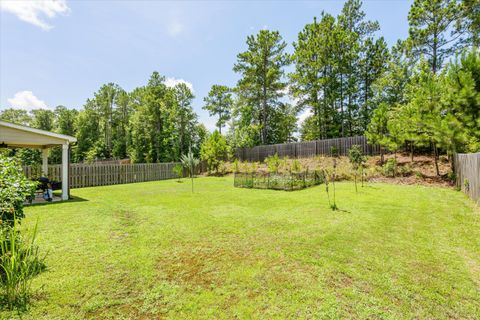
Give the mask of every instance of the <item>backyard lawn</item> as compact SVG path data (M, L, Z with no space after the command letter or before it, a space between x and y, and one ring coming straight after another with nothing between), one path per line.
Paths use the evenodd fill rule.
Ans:
M39 230L38 240L42 250L48 251L47 271L35 278L33 285L36 292L31 309L23 314L0 312L0 318L21 317L25 319L126 319L185 318L221 319L270 318L441 319L474 319L480 316L480 212L464 194L447 188L370 184L356 192L353 183L338 183L336 197L340 211L333 212L329 208L324 185L294 192L233 188L233 178L198 178L192 195L189 180L179 183L174 180L72 190L78 201L27 207L23 228L32 229L38 218Z

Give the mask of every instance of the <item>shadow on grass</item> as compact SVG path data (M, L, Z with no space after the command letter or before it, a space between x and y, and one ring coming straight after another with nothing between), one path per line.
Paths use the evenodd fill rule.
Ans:
M76 196L71 196L69 200L63 200L48 202L48 201L33 203L25 203L25 206L36 206L55 205L67 203L80 202L85 202L90 200Z

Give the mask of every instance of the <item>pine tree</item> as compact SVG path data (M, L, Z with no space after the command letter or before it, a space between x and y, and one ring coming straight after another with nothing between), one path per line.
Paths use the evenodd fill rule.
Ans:
M284 80L284 67L289 64L289 56L285 52L286 42L284 42L278 31L261 30L257 35L247 37L248 50L237 55L237 61L234 66L233 70L241 75L241 79L238 81L236 90L239 96L239 102L242 104L239 109L239 115L243 118L239 123L241 127L237 129L243 130L244 126L258 126L260 130L259 135L259 140L261 144L277 143L272 133L275 129L276 123L270 120L272 115L281 104L281 98L285 95L285 91L287 84Z
M202 108L209 111L210 116L217 116L218 118L216 125L218 128L220 135L222 131L222 127L230 120L231 116L231 112L233 104L232 90L226 86L220 85L213 85L211 89L208 94L208 96L204 98L205 106Z
M409 23L409 39L408 43L412 51L412 56L415 57L425 56L428 60L432 72L437 73L440 69L444 60L450 56L457 50L461 48L467 44L467 23L465 18L465 12L460 2L456 0L415 0L411 7L408 17Z

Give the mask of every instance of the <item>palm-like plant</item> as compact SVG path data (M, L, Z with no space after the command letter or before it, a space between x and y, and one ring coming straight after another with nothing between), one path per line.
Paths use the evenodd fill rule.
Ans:
M192 153L190 149L189 151L185 156L185 154L181 156L181 162L184 168L188 170L189 175L191 179L192 189L192 194L194 190L193 177L194 179L195 170L199 163L199 159L195 157L193 153Z

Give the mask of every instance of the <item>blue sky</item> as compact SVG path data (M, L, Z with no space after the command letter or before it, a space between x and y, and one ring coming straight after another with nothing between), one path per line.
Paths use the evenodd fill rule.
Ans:
M233 87L239 77L231 70L238 54L246 49L245 38L263 28L279 31L289 45L287 51L292 52L292 43L305 24L310 22L323 11L336 15L340 12L344 1L291 2L255 1L170 2L152 1L93 1L27 2L2 0L0 18L0 109L16 105L28 109L41 107L52 108L60 104L72 108L81 108L85 102L104 83L115 82L128 91L147 82L150 75L155 70L170 79L171 83L182 80L191 84L195 93L194 108L203 123L211 130L214 126L215 120L202 110L203 98L208 92L212 84L224 84ZM408 33L407 13L411 4L410 0L364 1L364 9L368 19L379 21L381 28L379 35L383 35L390 46L399 38L404 39Z

